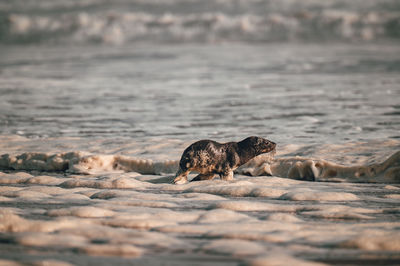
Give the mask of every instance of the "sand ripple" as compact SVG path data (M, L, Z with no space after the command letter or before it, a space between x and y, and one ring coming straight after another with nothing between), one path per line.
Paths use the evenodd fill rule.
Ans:
M189 256L201 256L207 262L242 262L248 265L282 265L294 263L301 265L321 265L325 262L337 262L337 257L363 261L367 253L371 262L383 256L373 252L384 252L386 260L390 262L400 259L398 255L400 237L398 233L400 213L398 206L400 189L398 185L312 182L273 177L251 177L238 175L232 182L214 181L193 182L182 186L170 185L168 176L142 175L135 173L107 173L87 175L39 174L21 172L2 173L0 177L0 241L5 249L5 263L32 263L42 260L55 260L59 265L80 264L83 258L93 264L100 259L122 262L127 257L133 259L132 263L149 260L162 263L164 255L176 259L176 264L187 264ZM14 260L15 250L21 249L27 251Z

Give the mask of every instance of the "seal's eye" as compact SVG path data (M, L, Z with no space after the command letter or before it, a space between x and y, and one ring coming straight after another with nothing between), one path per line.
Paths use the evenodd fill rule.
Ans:
M265 152L269 152L275 150L276 145L275 143L271 141L265 140L262 146L261 146L263 149L264 154Z

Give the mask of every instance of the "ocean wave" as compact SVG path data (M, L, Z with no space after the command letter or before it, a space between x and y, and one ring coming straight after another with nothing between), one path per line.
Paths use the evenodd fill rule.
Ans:
M64 13L60 15L46 14L0 13L0 43L98 43L119 44L150 41L159 42L199 42L203 43L234 42L308 41L371 41L383 39L395 40L400 38L400 13L395 11L347 11L330 9L311 11L301 11L282 13L250 14L252 13L234 14L213 12L181 14L166 13L160 14L141 12L122 11L108 12L88 12Z
M299 157L283 157L275 158L268 154L258 156L236 170L237 174L256 176L275 176L299 180L314 181L339 182L391 183L400 183L400 151L395 153L387 159L380 163L347 166L334 163L322 159L318 159ZM53 154L39 153L24 153L16 156L5 154L0 156L0 170L51 171L61 171L70 173L87 174L97 174L107 172L136 172L142 174L160 175L173 174L177 171L179 161L175 160L154 161L149 159L143 159L118 155L94 155L81 152L70 152L68 153Z

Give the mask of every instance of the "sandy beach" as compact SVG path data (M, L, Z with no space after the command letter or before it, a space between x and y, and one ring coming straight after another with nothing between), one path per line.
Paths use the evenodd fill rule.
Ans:
M107 265L111 264L126 265L277 265L371 264L396 265L400 259L399 211L400 191L398 172L391 175L395 178L389 182L384 180L393 170L397 171L399 162L398 156L394 155L381 178L375 177L375 182L368 176L358 177L357 183L345 181L344 177L350 178L351 169L360 167L349 167L342 179L314 176L318 180L335 182L316 182L296 180L287 177L268 176L261 169L276 169L276 174L284 174L281 169L288 169L287 163L307 174L307 170L298 165L304 162L303 158L286 156L284 147L273 158L261 155L237 170L233 181L214 180L188 183L183 185L172 184L177 161L161 161L157 164L149 159L137 159L125 156L126 168L120 169L112 168L116 161L121 160L121 156L77 154L62 157L37 153L28 153L22 156L7 157L18 164L4 166L4 155L0 180L0 226L3 265ZM22 142L28 148L39 144L28 139L8 137L8 144ZM384 151L384 143L377 144L383 154L387 154L398 143L390 141ZM179 150L182 145L176 142L168 148ZM61 159L74 161L65 168ZM344 166L332 164L330 169L337 169ZM293 147L287 147L286 152L293 151ZM318 161L307 159L315 165ZM54 169L55 164L63 168Z

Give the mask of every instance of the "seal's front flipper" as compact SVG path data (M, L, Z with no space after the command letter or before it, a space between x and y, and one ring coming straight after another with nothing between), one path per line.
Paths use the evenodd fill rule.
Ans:
M183 184L187 183L187 176L179 176L175 178L173 182L175 183L173 184Z
M189 172L190 171L183 171L180 169L179 169L173 182L175 183L173 184L183 184L187 183L187 176Z
M221 180L223 180L228 181L233 180L233 171L231 170L224 172L224 174L220 175Z

